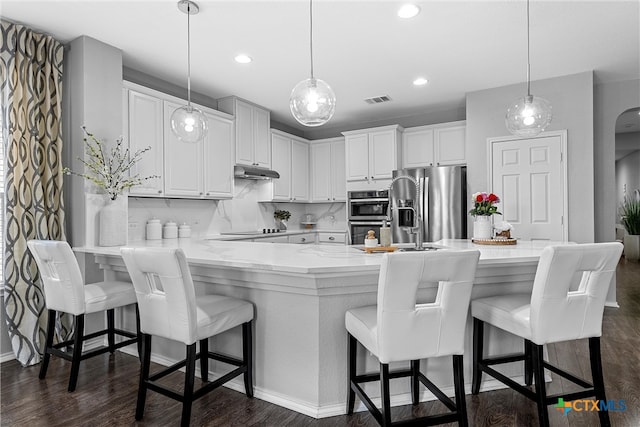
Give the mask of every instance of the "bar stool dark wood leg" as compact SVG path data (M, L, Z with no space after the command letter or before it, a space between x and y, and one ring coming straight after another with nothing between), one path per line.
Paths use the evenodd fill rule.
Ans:
M253 356L252 333L252 321L243 323L242 327L243 343L243 361L246 366L246 370L244 374L245 394L250 398L254 397L253 382Z
M115 351L115 320L114 311L115 310L111 309L107 311L107 332L108 344L109 352L113 354Z
M589 339L590 362L593 382L596 399L607 403L605 390L602 367L600 343L600 337L593 337ZM611 425L608 410L601 410L598 412L600 423L602 427L610 427Z
M355 392L352 387L353 382L356 378L356 368L357 346L357 340L352 335L348 333L348 378L348 391L347 414L353 414L355 402Z
M543 349L543 345L532 344L533 362L533 372L535 379L536 394L537 412L538 410L539 424L542 427L549 427L549 420L546 399L547 395L546 392L546 388L544 370Z
M458 415L458 423L460 427L467 427L468 425L466 405L464 383L464 378L463 355L453 355L453 363L454 381L456 404L456 411Z
M80 363L82 355L82 351L84 330L84 314L75 316L75 326L73 350L71 373L68 389L69 393L75 390L77 382Z
M142 362L143 358L142 349L142 336L140 328L140 317L138 304L135 304L136 324L137 345L137 349L139 357L140 362Z
M389 368L389 364L384 363L380 363L380 383L381 389L382 411L382 426L385 427L391 426L391 410L390 399Z
M200 360L201 380L207 383L208 379L208 339L200 340Z
M147 382L149 378L151 350L151 335L147 334L139 334L139 339L142 343L141 360L142 358L138 391L136 410L135 419L139 421L143 418L146 399L147 387Z
M473 352L472 375L472 385L471 390L472 394L476 395L478 394L482 377L482 371L480 367L483 358L484 324L485 323L475 318L473 320Z
M533 353L533 348L534 344L529 340L524 340L524 350L525 354L524 365L524 375L525 383L528 387L532 384L533 376L533 359L532 361Z
M412 404L416 406L419 402L419 372L420 360L412 360L411 363L411 385Z
M188 427L190 423L190 417L193 400L193 394L195 378L196 350L196 343L187 346L185 381L183 399L183 404L181 422L181 427Z
M48 318L47 329L46 342L43 357L39 374L39 379L44 379L46 375L47 370L50 359L50 351L53 344L53 340L55 327L56 315L56 310L48 310Z

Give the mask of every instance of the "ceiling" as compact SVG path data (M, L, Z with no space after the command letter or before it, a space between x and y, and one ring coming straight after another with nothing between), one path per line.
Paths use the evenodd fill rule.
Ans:
M314 75L332 85L337 97L336 113L324 130L348 130L359 124L465 108L465 93L526 81L526 3L522 0L482 1L418 1L422 13L411 19L400 19L396 13L402 1L357 1L314 0ZM214 98L237 95L270 109L273 120L304 132L310 130L298 124L289 113L288 100L292 87L309 76L309 2L272 0L197 1L201 13L191 17L192 90ZM122 49L124 66L180 86L186 87L186 15L178 11L174 0L102 1L63 1L3 0L0 5L2 17L52 35L66 43L83 34ZM531 0L531 58L532 94L537 95L535 80L594 70L596 82L637 79L640 75L640 1L551 1ZM385 95L390 96L391 102L371 105L363 99ZM239 52L253 57L251 64L237 64L233 58ZM426 77L430 82L424 87L414 87L411 81L420 76Z

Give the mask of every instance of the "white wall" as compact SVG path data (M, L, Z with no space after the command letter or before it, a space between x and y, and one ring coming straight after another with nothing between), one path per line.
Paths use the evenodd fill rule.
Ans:
M595 242L611 241L615 240L615 228L617 214L615 172L615 125L619 115L630 108L636 108L640 106L640 79L626 81L597 84L594 88L594 170L595 186L594 190L599 200L594 209L595 225Z
M532 82L531 86L533 95L543 97L551 102L553 110L553 120L547 131L568 129L568 146L569 240L577 242L594 242L594 232L593 111L593 73L589 71L577 74ZM469 93L467 95L466 119L467 163L468 189L469 194L489 190L488 181L487 138L494 137L508 136L504 121L507 106L517 98L526 95L526 84L518 84Z

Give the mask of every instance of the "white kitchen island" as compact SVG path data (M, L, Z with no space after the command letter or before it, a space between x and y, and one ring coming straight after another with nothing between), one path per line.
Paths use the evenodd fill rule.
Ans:
M270 243L174 239L170 240L139 242L129 246L180 247L184 250L197 286L197 293L214 293L232 296L253 302L256 309L254 339L255 359L255 396L259 398L317 418L345 414L347 383L346 365L347 339L344 321L346 309L375 304L381 254L367 254L351 246L335 245L306 245ZM516 292L530 292L540 252L551 242L520 242L513 246L480 246L465 240L442 240L433 245L447 249L478 249L481 253L472 298ZM74 250L92 254L108 278L129 279L117 247L82 247ZM423 361L428 376L448 394L453 395L451 357ZM489 342L487 351L512 352L521 350L523 342L500 331L490 329L485 334ZM154 338L154 361L167 364L184 357L184 346L161 341ZM240 331L233 330L213 338L209 348L237 355L241 354ZM407 378L392 381L392 405L410 403L410 390ZM470 385L471 339L471 321L470 317L466 333L465 382ZM367 366L368 371L377 371L377 361L360 350L358 366ZM129 310L122 320L128 328L134 325L133 313ZM229 367L212 364L213 376L222 373ZM365 388L373 396L377 396L378 383L371 383ZM483 389L502 387L497 381L485 381ZM431 300L436 296L421 292L419 296L422 303ZM242 382L230 382L229 387L243 391ZM514 377L522 376L520 367L506 373ZM423 400L434 397L423 390Z

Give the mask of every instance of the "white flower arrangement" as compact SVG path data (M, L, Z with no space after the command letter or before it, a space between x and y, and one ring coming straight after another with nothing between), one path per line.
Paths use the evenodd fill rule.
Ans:
M77 157L87 168L89 173L79 173L72 171L67 167L63 168L63 173L69 175L73 174L87 179L106 192L111 200L116 200L118 196L128 189L141 184L145 181L160 177L156 175L141 177L137 174L129 177L129 170L141 159L143 154L152 148L148 147L138 150L131 156L128 148L123 147L123 138L119 137L110 151L106 150L103 143L83 127L82 128L86 136L83 139L86 145L87 160Z

